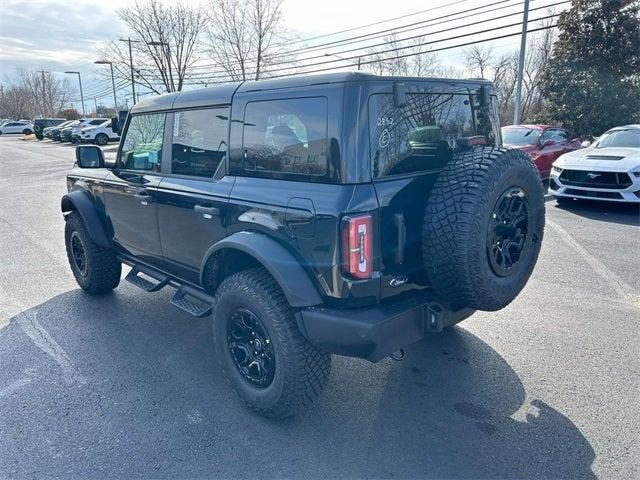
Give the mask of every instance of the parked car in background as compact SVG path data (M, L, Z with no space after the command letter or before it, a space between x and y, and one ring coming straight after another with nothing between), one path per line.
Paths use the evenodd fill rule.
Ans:
M502 127L503 144L507 147L520 149L526 153L531 157L542 177L546 179L550 174L552 164L561 154L582 148L578 139L569 140L566 129L545 125L512 125Z
M105 145L110 141L115 140L119 140L120 136L118 133L113 131L112 126L112 120L107 120L100 125L92 126L88 126L80 130L80 133L78 139L80 143L95 143L99 145Z
M59 141L61 140L60 132L65 128L72 126L78 122L80 122L77 120L70 120L61 124L56 127L54 127L48 132L50 136L50 138L54 140Z
M606 132L587 148L562 155L553 164L549 186L549 191L560 203L575 198L640 203L640 124L616 127Z
M59 125L67 121L63 118L38 118L33 120L33 130L38 140L42 140L44 137L44 129L50 127Z
M80 120L79 124L73 126L71 130L70 137L70 141L75 143L80 141L80 134L82 129L88 127L97 126L111 119L107 118L87 118Z
M0 126L0 135L5 134L26 134L24 135L32 134L34 126L31 122L24 120L22 121L8 121L1 125Z

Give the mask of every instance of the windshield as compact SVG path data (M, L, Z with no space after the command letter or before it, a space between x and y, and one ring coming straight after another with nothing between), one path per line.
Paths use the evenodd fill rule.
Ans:
M540 136L541 130L523 127L521 128L515 128L511 127L509 128L502 128L503 143L506 145L534 145Z
M629 129L623 130L619 129L619 130L608 131L598 138L593 148L640 148L640 129Z

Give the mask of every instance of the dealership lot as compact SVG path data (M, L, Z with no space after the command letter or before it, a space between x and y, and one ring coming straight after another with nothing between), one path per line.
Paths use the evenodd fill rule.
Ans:
M64 176L75 158L73 146L1 137L0 146L0 316L0 477L200 477L483 477L569 477L638 478L640 424L635 406L639 390L640 244L638 208L597 203L560 208L547 201L547 227L540 260L529 284L514 303L498 313L479 313L451 331L430 337L408 349L404 362L385 360L377 364L337 357L326 394L301 416L282 422L268 421L242 409L218 368L209 335L210 319L193 319L168 305L169 291L148 294L123 281L112 295L88 297L79 290L67 266L59 201L65 190ZM105 149L113 157L115 145Z

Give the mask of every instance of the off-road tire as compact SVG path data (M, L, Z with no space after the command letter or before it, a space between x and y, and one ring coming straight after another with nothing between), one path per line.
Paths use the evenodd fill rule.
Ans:
M71 269L77 282L82 289L92 294L100 294L109 292L119 285L121 274L121 264L113 250L100 246L92 240L80 215L76 210L66 216L65 235L66 250ZM72 236L76 233L86 253L86 272L81 271L74 259L72 251Z
M293 310L289 305L281 289L266 269L259 267L237 273L226 278L217 289L214 302L213 329L214 342L224 374L245 404L260 414L272 418L284 418L292 415L319 397L326 385L330 374L331 358L329 354L316 348L305 339L297 327ZM228 347L227 330L233 312L239 309L245 309L257 316L270 338L275 356L275 374L271 383L265 388L258 388L250 384L241 374L235 363Z
M95 138L95 143L98 145L102 146L108 144L109 140L109 138L106 134L102 133L98 133Z
M527 283L538 257L543 237L544 223L544 192L540 176L530 158L521 151L491 147L477 147L456 155L441 171L432 190L426 207L423 231L423 260L429 283L441 298L453 308L467 307L478 310L493 311L503 308L513 300ZM513 264L511 272L505 276L498 275L491 266L487 243L491 219L498 201L511 188L520 189L525 195L528 202L528 226L523 249L518 261Z

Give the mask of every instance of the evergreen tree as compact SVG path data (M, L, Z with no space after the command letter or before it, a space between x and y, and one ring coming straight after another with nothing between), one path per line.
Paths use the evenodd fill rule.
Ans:
M640 122L640 21L638 0L574 0L570 9L562 13L558 19L559 35L553 49L552 56L543 73L542 90L547 102L546 115L548 121L562 125L576 135L598 135L615 126Z

